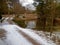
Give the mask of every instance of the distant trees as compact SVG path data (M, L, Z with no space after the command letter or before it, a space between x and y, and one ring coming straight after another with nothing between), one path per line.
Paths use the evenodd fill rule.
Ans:
M60 3L58 3L58 5L56 7L56 16L54 17L59 17L60 19Z
M21 14L25 13L25 8L19 3L14 3L14 10L12 10L16 13L14 14Z
M39 4L36 9L38 10L36 10L38 15L37 27L38 29L45 30L46 19L45 12L45 6L44 1L41 0Z
M34 0L39 3L36 7L36 11L38 15L37 25L37 29L44 30L45 32L46 23L47 13L49 13L49 9L48 11L47 6L48 6L46 0L45 1L41 0Z
M54 30L53 27L53 22L55 18L56 14L55 15L56 8L56 4L57 6L56 1L57 0L35 0L36 3L37 1L38 5L36 7L36 11L38 15L37 25L37 29L43 30L44 31L48 31L52 32Z
M0 0L0 11L3 15L4 14L8 13L8 7L6 1L7 0Z
M25 13L25 8L19 3L15 2L12 0L0 0L0 12L3 14L14 14L12 13L18 14Z

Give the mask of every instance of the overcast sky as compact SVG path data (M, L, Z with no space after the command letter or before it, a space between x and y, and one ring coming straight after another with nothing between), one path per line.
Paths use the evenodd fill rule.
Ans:
M25 6L29 4L31 4L35 1L31 0L20 0L20 4L21 2L23 6Z
M20 0L20 4L21 2L22 6L26 6L25 7L30 9L35 10L35 7L31 4L35 1L31 0ZM60 0L58 0L56 1L60 2Z
M26 6L25 7L31 10L35 10L35 8L32 4L35 2L32 0L20 0L20 4L21 2L22 6Z

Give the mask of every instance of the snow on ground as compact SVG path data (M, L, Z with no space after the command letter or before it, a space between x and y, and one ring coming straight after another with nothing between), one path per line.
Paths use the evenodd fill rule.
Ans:
M32 43L31 43L27 40L19 33L16 31L15 27L16 26L8 23L10 22L6 21L10 18L5 18L5 19L2 24L1 22L0 25L1 23L0 28L4 29L7 33L6 34L6 39L1 40L1 37L0 40L0 45L6 45L4 44L9 45L32 45Z
M49 41L50 40L51 40L58 45L60 45L60 32L53 32L51 36L50 37L50 32L39 31L35 30L30 30L36 33L43 38L44 38Z
M60 32L53 32L57 35L56 36L60 38Z
M0 45L8 45L5 43L6 42L0 39Z
M57 44L53 43L54 42L50 40L49 42L47 39L43 38L35 33L29 29L25 29L20 27L16 25L9 24L7 21L8 18L6 18L6 19L2 24L2 28L6 30L4 31L7 31L7 35L6 33L7 36L5 40L5 43L9 45L32 45L32 43L25 39L21 34L17 32L17 30L21 30L22 31L26 34L28 35L37 42L41 44L42 45L55 45ZM2 42L1 39L0 42ZM4 44L3 43L3 45L4 45Z
M21 28L16 25L15 24L16 28L17 28L27 34L37 42L43 45L55 45L57 44L53 43L53 41L49 40L51 41L48 41L45 39L39 36L35 33L33 32L29 29L25 29Z
M29 41L27 41L23 38L22 35L20 35L19 33L18 34L16 30L18 30L18 29L25 32L24 33L28 34L29 36L32 37L35 41L39 42L40 44L42 44L42 45L55 45L54 43L52 43L52 41L49 42L46 39L44 39L36 34L35 33L28 30L28 29L23 29L23 28L21 28L15 25L4 25L3 28L8 31L7 39L8 41L5 42L9 42L10 45L17 45L17 44L20 45L21 44L21 45L33 45L30 43L27 44L27 42L29 42ZM9 41L11 41L11 43ZM11 33L9 34L9 33ZM22 41L22 42L21 42ZM24 41L24 42L23 41ZM23 43L22 42L23 42Z
M4 25L1 27L7 31L7 36L5 41L7 41L5 42L9 44L7 45L33 45L21 35L17 32L14 26L16 25Z

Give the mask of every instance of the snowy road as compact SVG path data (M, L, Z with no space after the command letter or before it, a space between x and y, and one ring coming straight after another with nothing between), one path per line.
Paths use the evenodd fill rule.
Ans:
M0 24L0 30L3 29L4 31L7 31L5 33L3 32L3 35L5 35L5 36L0 37L0 45L57 45L50 40L50 41L48 41L45 39L41 37L29 29L25 29L18 26L14 24L10 24L7 20L8 18L2 24ZM2 34L0 33L0 34ZM1 36L1 35L0 36Z

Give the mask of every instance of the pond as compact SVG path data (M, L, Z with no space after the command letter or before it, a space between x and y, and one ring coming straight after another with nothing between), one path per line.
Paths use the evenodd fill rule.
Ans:
M25 21L25 24L28 26L26 28L32 29L36 28L36 20L32 20L28 21Z

